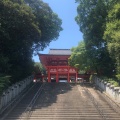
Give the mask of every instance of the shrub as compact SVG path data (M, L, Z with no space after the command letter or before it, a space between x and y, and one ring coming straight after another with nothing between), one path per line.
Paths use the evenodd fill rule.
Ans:
M1 95L3 91L9 87L10 81L10 76L0 75L0 93Z
M108 82L115 86L116 87L120 86L119 85L119 84L116 80L116 79L109 78Z
M110 83L116 87L120 86L119 85L119 81L118 83L116 78L111 78L103 77L104 76L100 77L101 79L109 83Z

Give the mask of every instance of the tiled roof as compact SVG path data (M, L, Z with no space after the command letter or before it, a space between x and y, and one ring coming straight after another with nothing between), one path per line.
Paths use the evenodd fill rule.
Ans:
M71 55L71 50L69 49L50 49L49 52L49 54L56 55Z

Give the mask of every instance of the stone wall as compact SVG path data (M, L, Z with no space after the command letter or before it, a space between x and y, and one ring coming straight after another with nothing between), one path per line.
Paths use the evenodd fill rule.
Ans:
M120 103L120 87L113 87L115 86L100 79L101 78L94 77L93 79L95 83L101 90L107 94L112 98L118 103Z
M11 86L5 91L3 93L0 97L0 111L4 111L2 110L5 109L9 103L10 104L24 89L33 81L33 76L31 76L27 78L22 81L19 82Z

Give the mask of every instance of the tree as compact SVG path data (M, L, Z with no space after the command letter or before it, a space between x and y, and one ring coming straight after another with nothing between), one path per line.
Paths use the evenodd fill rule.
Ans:
M81 41L78 45L77 47L74 47L71 49L72 53L69 59L69 64L74 67L79 68L77 69L83 70L87 69L88 65L87 67L87 61L86 56L87 58L86 53L85 45L83 41Z
M103 38L104 33L106 24L106 20L108 13L109 8L111 4L110 3L111 0L77 0L75 1L79 3L79 5L77 9L78 14L76 18L75 19L80 28L81 32L83 32L84 42L85 42L85 46L87 53L87 59L89 62L89 66L98 73L100 71L102 71L102 74L111 75L112 71L114 70L114 66L113 61L112 61L106 48L106 42ZM108 62L109 59L109 64Z
M33 13L32 12L31 8L30 8L23 3L22 0L17 3L18 2L13 2L9 0L7 1L4 0L0 1L0 42L0 52L4 59L3 61L6 61L7 59L7 66L10 66L10 69L6 69L6 74L10 74L14 80L11 81L14 81L19 80L29 74L30 74L30 71L25 68L28 68L33 65L28 64L32 62L31 58L32 56L31 46L32 48L32 38L33 40L35 39L39 36L40 38L40 30L39 30L36 22L35 21L35 17ZM3 69L1 72L4 73Z
M116 64L116 69L118 76L120 73L120 2L119 2L113 6L113 8L109 11L107 19L106 28L106 29L104 33L104 39L105 39L107 43L107 47L111 57L113 59L117 62L115 62Z
M41 63L37 62L35 62L34 67L34 72L37 73L35 74L40 73L45 75L46 74L46 70Z
M100 47L103 46L104 41L103 39L103 35L105 27L106 18L107 14L107 6L105 0L78 0L76 1L80 4L79 5L77 9L78 14L76 18L75 19L78 24L80 28L81 32L83 32L84 39L86 43L85 42L87 49L88 49L92 47L102 48Z
M105 48L103 52L103 48L98 50L94 49L96 48L89 50L87 50L85 46L85 42L83 41L81 41L78 45L78 46L71 49L72 50L72 54L69 59L69 64L72 66L76 67L81 70L88 71L93 71L97 73L99 75L103 74L101 75L111 76L113 72L112 69L113 71L114 67L113 64L107 64L106 62L110 61L108 62L112 63L113 62L109 60L112 60L108 57L110 56L105 56L108 54L106 49Z
M31 74L33 70L34 66L34 63L32 59L33 52L38 50L43 49L53 40L57 39L59 35L59 33L62 29L61 26L62 22L58 17L51 9L48 5L40 0L35 0L37 1L31 0L1 0L0 3L0 56L2 56L2 62L0 59L0 65L2 65L2 67L0 70L1 73L3 73L7 74L11 76L11 80L9 80L13 83L20 80L25 77Z
M62 29L61 25L62 23L61 19L59 18L57 14L56 15L48 5L49 4L45 3L41 0L25 0L26 4L29 5L32 9L33 13L36 17L36 20L38 24L38 26L41 31L41 38L34 42L34 46L33 46L36 51L43 49L47 46L49 45L49 44L52 40L56 40L59 36L59 33Z

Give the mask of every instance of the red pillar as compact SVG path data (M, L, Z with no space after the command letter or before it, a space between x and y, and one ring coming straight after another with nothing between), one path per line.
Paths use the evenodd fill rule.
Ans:
M68 82L70 82L70 78L69 69L69 65L67 69L68 69Z
M56 82L58 83L59 82L58 71L58 66L56 69Z
M48 66L48 82L51 82L50 73L50 68Z

